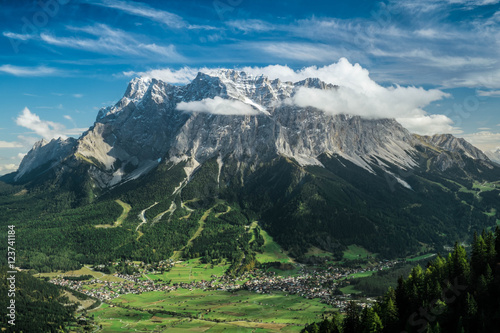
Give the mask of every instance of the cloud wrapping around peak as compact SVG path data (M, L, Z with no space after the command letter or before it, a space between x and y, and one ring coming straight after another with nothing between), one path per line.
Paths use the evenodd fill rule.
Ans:
M423 109L433 102L451 96L438 89L427 90L414 86L405 87L397 85L386 87L380 85L370 78L370 72L358 64L352 64L345 58L341 58L338 62L323 67L311 66L297 70L281 65L271 65L264 67L245 67L237 69L255 77L263 75L272 80L277 79L284 81L298 82L308 78L317 78L326 83L338 86L338 89L323 90L301 87L289 102L301 107L313 107L330 114L345 114L356 115L371 119L382 118L394 118L410 131L414 133L423 134L450 133L455 134L463 132L458 128L453 126L453 121L444 115L430 115ZM221 98L181 104L177 108L192 112L205 112L219 114L253 114L254 109L243 103L236 107L236 101L223 102ZM138 75L150 78L156 78L168 83L179 84L187 84L200 72L210 74L214 69L185 67L177 70L173 70L169 68L151 70L147 72L123 72L125 76ZM224 112L215 110L222 110L223 106L227 106Z
M336 63L322 67L311 66L295 71L287 66L274 65L261 68L253 67L242 68L246 72L253 75L259 75L263 74L271 79L278 79L295 82L309 78L318 78L323 81L338 86L338 89L321 90L312 88L300 88L290 102L300 107L314 107L330 114L345 114L356 115L368 118L395 118L405 127L412 132L422 134L449 133L462 133L458 128L453 127L453 121L444 115L429 115L422 109L433 102L451 96L437 89L427 90L415 87L402 87L398 85L389 87L383 87L370 78L369 71L363 68L358 64L351 64L346 58L342 58Z
M193 112L208 113L218 115L255 115L260 113L249 105L237 100L232 100L224 99L220 97L216 96L214 99L210 98L204 99L200 101L186 102L181 102L177 105L177 109L183 111L189 112Z

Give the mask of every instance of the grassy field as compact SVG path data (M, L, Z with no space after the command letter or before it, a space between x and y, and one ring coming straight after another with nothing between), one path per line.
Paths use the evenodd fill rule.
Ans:
M345 294L358 294L362 292L356 289L355 290L355 286L349 285L349 286L341 288L339 289Z
M293 260L289 257L286 254L282 249L265 230L261 230L261 234L264 239L263 253L257 253L256 258L260 263L272 262L293 263Z
M119 204L123 209L122 213L114 223L113 225L108 224L104 224L96 225L93 227L98 228L112 228L120 226L127 217L131 209L130 205L120 200L115 200L115 202Z
M280 293L266 294L258 294L246 291L237 292L192 290L179 289L173 292L151 292L138 295L130 294L122 296L113 300L114 307L104 304L98 309L90 311L94 316L98 324L102 324L104 332L125 332L139 330L166 332L275 332L299 332L306 323L319 320L324 312L333 310L330 306L321 303L317 300L310 300L297 296ZM178 314L173 316L155 313L165 311Z
M345 253L344 254L343 258L348 260L363 259L367 258L367 256L372 256L372 253L368 251L362 247L355 245L349 245L347 250L343 252Z
M161 279L167 281L172 279L172 283L189 282L204 280L210 280L212 275L222 276L229 267L229 265L221 265L213 266L209 264L201 264L198 259L192 259L176 265L168 272L161 274L148 274L147 276L152 280L156 280Z
M228 322L220 323L204 320L178 317L157 313L151 314L145 311L137 310L125 309L117 307L111 307L107 304L103 304L99 309L94 310L89 313L94 315L96 322L103 327L99 332L107 333L116 332L129 332L134 331L180 333L189 332L227 333L276 332L300 332L303 326L297 326L275 323L265 323L238 321L237 320Z
M106 274L104 273L91 270L89 267L85 266L80 269L72 271L63 272L59 271L60 272L45 273L35 274L34 277L48 277L50 278L74 276L89 275L93 276L93 277L102 281L117 282L125 281L124 279L111 275Z

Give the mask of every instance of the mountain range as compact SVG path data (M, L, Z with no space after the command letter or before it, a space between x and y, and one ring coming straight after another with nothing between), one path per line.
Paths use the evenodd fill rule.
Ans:
M327 90L334 94L339 87L311 78L298 82L284 82L229 69L221 69L206 73L200 73L189 84L182 86L171 85L157 79L137 78L130 82L122 99L114 105L100 110L94 124L81 137L38 142L24 158L16 172L1 178L4 183L24 190L26 200L39 195L58 197L64 209L80 209L122 199L132 206L132 214L122 228L127 240L110 253L126 253L129 248L141 254L142 239L134 237L141 212L146 220L170 224L175 210L187 213L188 209L207 209L220 202L237 209L249 223L256 219L292 257L300 258L313 246L334 253L353 243L387 258L425 250L440 250L458 240L466 240L471 231L493 226L500 217L496 209L500 191L500 166L484 153L466 141L448 134L425 136L410 133L394 119L371 119L343 114L329 114L311 107L297 106L293 97L303 89ZM196 228L175 232L180 237L192 237ZM168 255L180 249L169 243L163 254ZM156 232L151 222L144 234ZM81 251L68 245L75 252Z

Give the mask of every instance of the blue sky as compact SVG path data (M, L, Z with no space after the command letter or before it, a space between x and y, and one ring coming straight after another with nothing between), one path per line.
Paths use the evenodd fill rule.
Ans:
M23 156L37 140L62 135L77 137L94 122L99 108L113 104L123 95L128 82L136 75L158 76L174 84L184 84L201 68L251 68L268 74L271 65L282 65L280 71L308 69L311 73L318 73L345 58L349 67L358 64L369 73L369 79L384 87L421 87L428 93L439 90L439 98L431 98L421 105L437 123L415 123L411 130L423 132L430 128L435 132L446 131L467 139L482 149L492 149L500 145L500 0L346 1L309 1L214 0L200 1L178 0L138 2L119 0L66 0L10 1L2 0L0 16L0 153L0 174L14 171Z

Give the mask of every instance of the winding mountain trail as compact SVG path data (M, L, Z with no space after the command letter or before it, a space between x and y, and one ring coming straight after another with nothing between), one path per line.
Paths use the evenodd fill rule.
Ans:
M160 202L156 202L147 208L141 211L139 215L138 213L138 218L142 221L136 228L136 230L139 234L140 235L136 238L139 239L143 234L143 233L139 231L140 226L143 224L147 223L147 220L145 216L145 212L153 207L159 203Z
M163 212L159 214L154 218L152 222L153 224L158 222L162 219L165 214L170 213L170 217L171 217L175 210L176 210L177 206L174 201L172 201L170 206L168 210ZM170 222L170 218L169 219Z

